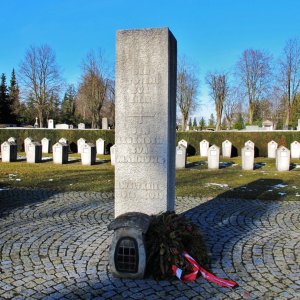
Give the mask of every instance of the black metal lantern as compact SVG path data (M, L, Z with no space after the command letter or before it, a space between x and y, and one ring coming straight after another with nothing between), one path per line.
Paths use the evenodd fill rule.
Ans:
M144 242L144 235L148 229L150 221L150 217L147 214L131 212L118 216L109 226L109 230L114 230L114 234L110 250L110 267L112 272L116 277L129 278L143 278L146 267L146 250Z

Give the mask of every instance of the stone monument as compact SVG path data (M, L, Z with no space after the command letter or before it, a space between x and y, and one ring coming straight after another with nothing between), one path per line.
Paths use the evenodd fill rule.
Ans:
M249 145L248 145L242 148L242 169L245 170L253 170L254 168L254 148Z
M291 158L294 159L299 159L300 157L300 143L297 141L293 141L295 142L292 142L290 146Z
M244 146L249 146L253 148L254 150L255 146L254 142L250 141L252 140L247 140L249 141L245 142Z
M64 164L68 163L68 145L64 143L57 142L57 143L53 145L52 150L53 148L53 163L56 164Z
M17 161L17 145L15 142L11 141L5 141L5 142L1 144L1 156L2 162L13 162Z
M273 140L269 142L268 145L268 158L276 158L276 152L278 145L275 141L273 141Z
M86 144L86 139L82 138L81 138L77 140L77 151L78 153L82 153L84 145Z
M104 155L105 153L105 140L104 140L101 138L100 138L96 140L96 148L97 154L99 154Z
M186 168L186 152L187 148L182 144L179 144L176 148L176 169Z
M6 141L11 142L17 143L17 139L13 137L11 137Z
M45 139L44 137L41 141L42 147L42 153L49 153L50 151L50 139L49 139L45 137Z
M26 158L28 163L38 163L42 161L42 145L38 142L32 142L28 145L28 149L26 154Z
M208 141L204 139L204 141L203 139L200 143L200 156L203 157L207 157L208 155L209 143Z
M108 128L108 120L105 116L105 118L102 118L102 128L103 130L107 130Z
M115 165L116 159L116 146L114 145L110 147L110 153L111 161L111 165Z
M83 130L81 129L85 129L85 124L83 123L79 123L78 125L78 129Z
M48 119L48 129L54 129L54 120L52 119Z
M232 148L232 144L229 140L225 140L222 144L222 155L223 157L227 157L230 158L231 156Z
M188 146L188 142L185 140L183 139L178 142L178 146L181 145L183 145L186 149Z
M24 152L27 153L29 144L34 141L33 140L31 137L28 137L24 139Z
M117 32L116 59L116 125L115 129L116 151L115 186L115 216L130 212L141 212L149 215L174 210L175 192L175 142L176 114L176 79L177 57L177 41L167 27L157 29L125 30Z
M92 143L85 143L82 148L81 157L82 166L83 165L94 165L96 161L96 146Z
M277 171L289 171L290 167L290 150L283 146L281 146L277 149L276 154L276 167Z
M219 169L219 164L220 148L215 145L213 145L209 148L208 153L208 169Z

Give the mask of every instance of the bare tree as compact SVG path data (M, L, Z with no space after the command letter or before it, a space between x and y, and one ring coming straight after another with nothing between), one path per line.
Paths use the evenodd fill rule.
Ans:
M109 80L106 76L106 71L104 62L103 57L100 50L97 55L93 52L89 52L86 57L83 61L82 66L83 73L80 85L79 84L78 95L77 108L82 116L85 120L90 119L92 128L99 128L101 119L101 110L106 99L109 84Z
M297 94L299 92L300 78L300 47L298 41L295 39L289 39L284 47L282 55L279 61L279 85L282 92L282 97L284 101L286 113L285 122L285 126L288 126L291 120L293 106L296 100Z
M224 104L224 113L227 123L228 127L231 129L238 116L238 115L242 113L242 109L241 104L239 101L237 90L233 88L231 88Z
M206 77L206 81L210 89L210 94L215 104L216 114L217 119L216 120L216 130L220 130L221 128L222 117L224 105L224 103L228 95L229 88L228 81L228 75L224 73L211 73L209 72Z
M21 63L19 71L27 92L27 95L31 95L34 106L38 113L40 127L43 127L49 104L52 101L53 95L58 94L61 86L61 79L54 52L47 44L37 47L32 46L26 51L24 59Z
M248 100L249 111L248 120L249 124L253 124L253 118L255 106L256 103L263 98L264 98L268 91L270 79L271 71L270 65L271 61L271 57L265 52L258 50L250 49L246 49L242 54L237 64L236 69L236 75L239 79L241 91Z
M177 103L180 109L182 116L182 130L185 130L189 116L195 109L197 104L197 97L199 82L195 74L194 67L187 63L185 59L182 59L178 67L177 80Z

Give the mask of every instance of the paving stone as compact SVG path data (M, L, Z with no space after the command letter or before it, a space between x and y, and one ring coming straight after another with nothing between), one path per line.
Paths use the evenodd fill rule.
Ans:
M0 258L0 299L155 299L300 299L300 259L299 255L300 233L300 202L245 200L220 198L178 197L176 201L176 211L190 217L201 230L211 254L211 269L216 275L237 281L240 286L233 290L220 287L199 277L196 282L184 283L177 280L159 282L149 278L142 280L131 280L112 278L108 264L108 250L113 233L107 230L107 226L113 218L113 195L109 193L75 192L60 193L56 191L37 189L14 189L0 191Z

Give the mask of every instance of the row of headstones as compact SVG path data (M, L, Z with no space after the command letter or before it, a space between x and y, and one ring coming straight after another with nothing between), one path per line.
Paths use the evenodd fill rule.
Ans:
M24 140L24 145L26 156L27 162L32 163L37 163L42 161L42 153L49 153L49 140L47 139L47 145L36 142L29 138ZM90 165L95 164L96 160L97 148L94 144L90 143L86 143L86 140L80 138L78 145L78 151L81 155L81 159L82 165ZM68 157L69 147L68 142L65 138L61 138L52 148L53 152L53 162L56 164L64 164L68 162ZM1 150L2 162L12 162L17 161L17 144L15 139L12 137L8 139L9 140L1 144ZM104 153L104 139L98 139L97 142L99 153L100 154ZM43 152L43 147L47 148L47 152ZM45 141L43 138L42 142Z
M279 171L288 171L290 167L290 150L283 146L278 147L278 143L271 141L268 145L268 157L276 158L276 169ZM209 142L205 140L200 142L200 156L204 157L208 157L207 164L208 162L208 169L219 169L220 148L215 145L209 146ZM242 170L254 170L254 164L255 144L249 140L245 144L241 151L242 155ZM188 143L184 140L180 140L176 149L176 168L178 169L186 167L186 163L187 149ZM222 151L223 157L231 157L232 143L227 140L222 143ZM298 143L299 142L294 142L293 145L294 146Z

